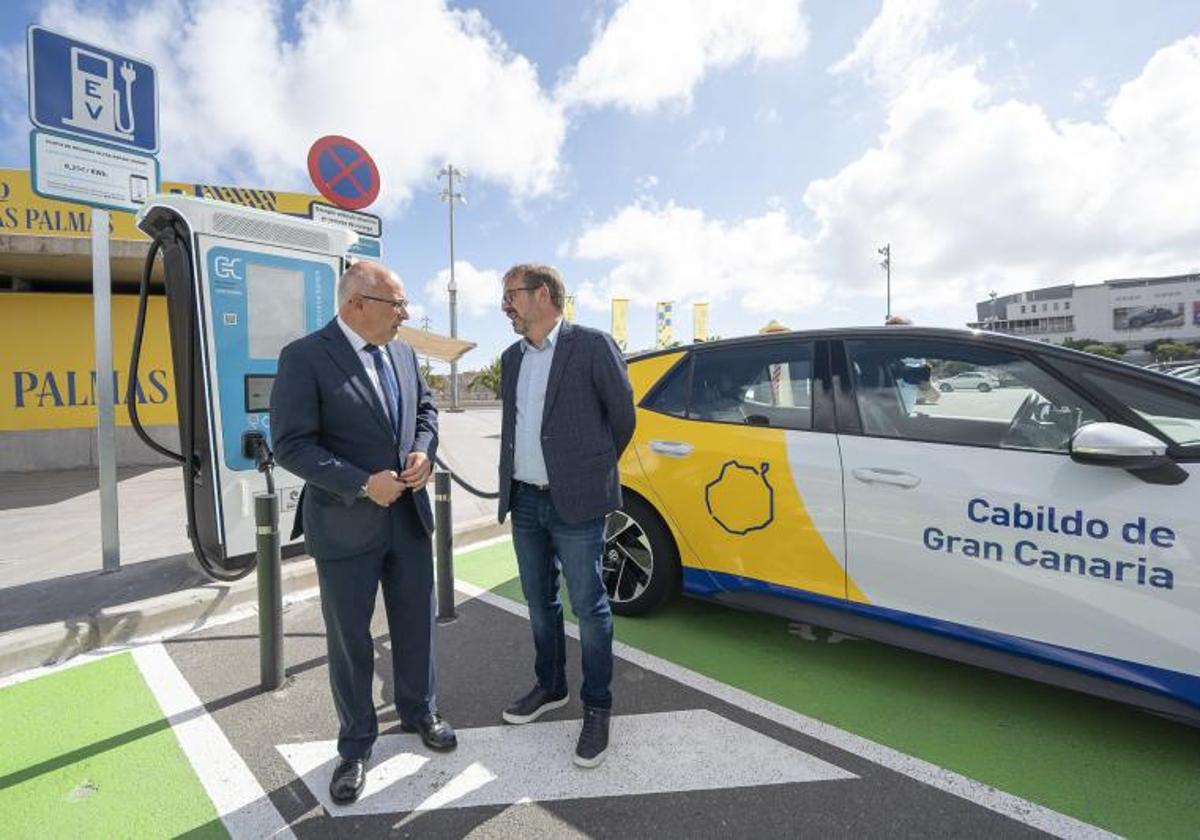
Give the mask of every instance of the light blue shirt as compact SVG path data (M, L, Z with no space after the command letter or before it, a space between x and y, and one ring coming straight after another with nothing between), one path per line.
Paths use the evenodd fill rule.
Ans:
M555 349L562 322L560 317L540 347L533 346L528 340L523 340L520 345L523 355L516 388L516 415L513 476L515 480L538 485L548 485L548 477L541 442L542 421L546 392Z

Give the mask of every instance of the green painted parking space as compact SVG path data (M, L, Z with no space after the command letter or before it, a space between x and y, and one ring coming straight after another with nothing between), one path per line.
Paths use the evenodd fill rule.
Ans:
M0 834L9 837L50 837L91 838L188 836L194 838L224 838L228 835L130 654L125 653L0 688L0 716L6 741L0 752Z
M779 619L679 598L647 619L616 618L615 633L620 641L770 701L1113 832L1131 837L1196 838L1200 827L1200 731L1110 702L868 641L846 639ZM522 598L511 544L505 542L458 554L455 576L519 602Z

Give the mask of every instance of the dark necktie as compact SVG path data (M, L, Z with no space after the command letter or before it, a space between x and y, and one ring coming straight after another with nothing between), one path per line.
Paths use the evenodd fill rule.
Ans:
M392 365L385 357L380 347L368 343L365 348L372 358L377 376L385 396L385 407L395 432L399 434L399 386L397 377Z

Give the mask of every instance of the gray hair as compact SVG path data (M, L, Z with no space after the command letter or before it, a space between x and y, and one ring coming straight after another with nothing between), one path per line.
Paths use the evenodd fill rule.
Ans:
M520 279L533 288L543 286L547 288L551 302L555 309L560 312L564 309L565 295L565 286L560 274L555 268L549 265L532 263L515 265L507 271L502 279L502 284L506 285L510 279Z
M374 264L367 261L360 260L349 266L340 277L337 287L337 304L339 309L345 306L350 300L353 295L371 287L375 281L371 273L371 269Z

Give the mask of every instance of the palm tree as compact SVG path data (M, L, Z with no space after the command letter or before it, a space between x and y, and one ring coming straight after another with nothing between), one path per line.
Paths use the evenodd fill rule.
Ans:
M500 398L501 394L501 362L500 357L496 357L489 366L478 372L474 379L473 384L481 387L485 387L492 391L496 398Z

